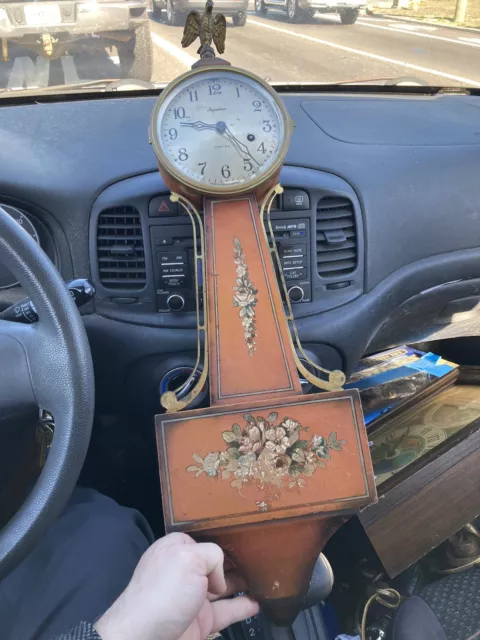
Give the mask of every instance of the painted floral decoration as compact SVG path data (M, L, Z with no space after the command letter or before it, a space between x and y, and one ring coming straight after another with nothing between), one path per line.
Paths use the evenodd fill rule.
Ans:
M244 330L244 336L250 356L253 356L256 349L255 339L257 335L256 330L255 307L258 301L256 295L258 292L249 278L248 268L246 264L245 257L241 244L238 238L234 238L234 260L237 275L236 284L233 288L234 292L233 305L239 308L239 314Z
M240 492L244 484L255 481L259 489L264 489L266 485L281 487L286 484L290 489L297 487L301 488L306 486L306 477L312 476L318 468L324 468L331 457L331 451L341 451L346 441L337 439L337 432L331 432L328 438L315 435L308 440L301 438L301 432L307 432L309 427L304 427L296 420L286 417L278 422L278 413L272 411L267 418L260 416L256 418L249 414L244 414L245 424L243 428L238 424L234 424L231 431L224 431L222 435L227 447L225 451L210 452L203 458L195 453L192 457L196 464L187 467L187 472L195 473L196 478L204 473L210 477L231 481L231 486Z

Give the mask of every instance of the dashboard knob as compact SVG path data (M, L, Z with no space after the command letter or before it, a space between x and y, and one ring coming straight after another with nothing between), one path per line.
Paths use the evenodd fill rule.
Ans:
M296 303L296 302L300 302L303 300L304 296L304 292L303 288L297 285L294 285L296 286L292 286L288 291L288 294L290 301Z
M168 308L172 311L180 311L184 308L185 304L185 300L182 295L178 294L171 294L167 300L167 304Z

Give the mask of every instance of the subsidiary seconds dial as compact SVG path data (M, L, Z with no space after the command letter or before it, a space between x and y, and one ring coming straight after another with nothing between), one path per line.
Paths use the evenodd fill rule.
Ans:
M288 118L282 105L272 89L254 76L236 70L212 69L190 73L161 98L153 115L154 146L160 161L176 179L205 192L235 193L259 184L273 174L279 167L286 151L286 134L288 130Z

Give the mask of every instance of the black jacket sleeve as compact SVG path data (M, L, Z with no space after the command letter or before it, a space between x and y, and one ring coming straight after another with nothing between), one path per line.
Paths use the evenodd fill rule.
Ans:
M73 628L69 631L55 638L54 640L101 640L101 637L97 633L94 628L92 624L85 622L81 622L80 624Z

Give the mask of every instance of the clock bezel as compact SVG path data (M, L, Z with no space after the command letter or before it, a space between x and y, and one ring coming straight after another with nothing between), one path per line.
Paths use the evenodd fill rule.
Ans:
M159 169L164 169L168 175L181 184L201 195L221 195L225 196L242 194L255 191L279 172L283 164L289 146L294 124L279 96L271 86L255 74L239 68L231 66L208 65L200 68L191 70L179 76L168 85L161 93L153 109L150 121L150 133L151 143L159 165ZM159 141L157 127L159 111L174 89L186 80L197 77L208 72L213 72L220 75L223 71L236 73L258 83L271 97L279 111L284 123L284 134L283 139L274 161L267 170L248 182L236 185L209 185L190 178L176 168L164 152Z

